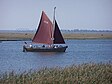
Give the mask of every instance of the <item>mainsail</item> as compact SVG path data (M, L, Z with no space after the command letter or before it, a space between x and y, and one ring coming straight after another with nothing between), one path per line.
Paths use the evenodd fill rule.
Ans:
M55 25L53 29L53 24L52 23L45 13L46 12L42 11L42 14L40 22L38 28L34 37L32 41L32 42L37 43L48 44L52 45L50 44L65 44L65 42L60 31L57 23L55 19Z
M34 37L32 41L32 42L36 43L49 44L53 44L53 40L51 39L52 37L53 25L49 18L47 16L43 10L42 13L42 14L40 22L38 28Z

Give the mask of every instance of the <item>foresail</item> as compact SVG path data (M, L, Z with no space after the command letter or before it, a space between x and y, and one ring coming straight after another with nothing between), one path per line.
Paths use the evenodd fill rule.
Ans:
M51 40L52 37L53 25L49 18L47 16L43 10L42 13L42 14L40 22L38 28L34 37L32 41L32 42L36 43L49 44L53 44L53 40Z
M54 35L54 39L53 43L56 44L65 44L65 42L62 35L60 31L57 23L55 19L55 24Z

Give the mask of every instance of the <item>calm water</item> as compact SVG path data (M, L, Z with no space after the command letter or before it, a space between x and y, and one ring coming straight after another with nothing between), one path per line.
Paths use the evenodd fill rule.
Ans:
M74 64L79 64L93 62L97 63L102 62L106 63L107 62L112 61L112 39L96 39L92 40L66 40L66 44L69 46L65 53L51 53L27 52L22 52L22 46L24 42L22 41L6 41L0 42L0 73L2 72L11 71L13 70L18 72L19 71L26 71L31 69L33 70L42 68L46 66L49 67L57 67L55 66L63 67L68 66Z

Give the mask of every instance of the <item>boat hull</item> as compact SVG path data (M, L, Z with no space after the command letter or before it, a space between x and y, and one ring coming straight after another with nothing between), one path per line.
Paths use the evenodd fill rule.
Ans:
M63 46L55 48L51 48L43 47L39 47L33 48L35 47L29 47L23 46L23 52L26 52L24 51L29 52L65 52L67 47L69 46Z

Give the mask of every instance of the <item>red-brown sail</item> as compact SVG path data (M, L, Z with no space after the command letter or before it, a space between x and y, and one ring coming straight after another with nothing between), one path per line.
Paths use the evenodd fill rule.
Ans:
M53 25L49 18L47 16L43 10L42 13L42 14L40 22L38 28L34 37L32 41L32 42L37 43L49 44L53 44L53 40L51 39L52 37Z
M53 43L56 44L65 44L65 42L60 31L57 23L55 19L55 24L54 35L54 39Z

